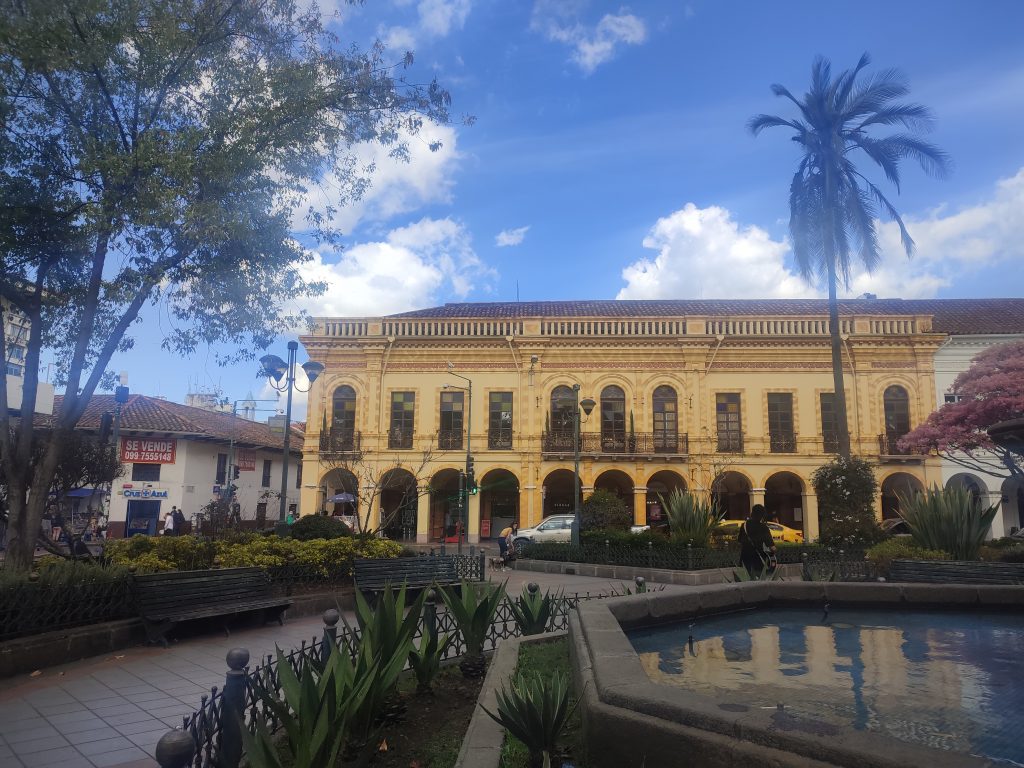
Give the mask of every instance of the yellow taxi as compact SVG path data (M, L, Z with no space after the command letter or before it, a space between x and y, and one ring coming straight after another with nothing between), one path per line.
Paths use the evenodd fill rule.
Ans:
M771 531L774 541L785 543L803 543L804 539L802 531L774 522L766 523ZM714 536L728 540L735 540L745 520L723 520L714 530Z

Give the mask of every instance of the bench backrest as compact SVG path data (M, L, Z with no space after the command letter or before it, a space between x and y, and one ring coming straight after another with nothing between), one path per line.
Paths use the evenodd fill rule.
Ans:
M142 616L158 613L163 614L176 609L193 609L200 606L222 603L243 603L249 600L267 597L270 592L270 584L265 572L259 568L229 568L192 571L177 571L140 575L134 577L135 596Z
M896 560L890 564L890 576L892 581L904 582L941 583L1003 584L1008 585L1024 583L1024 564L985 562L951 561L924 561Z
M436 582L440 584L454 584L460 582L454 558L443 556L419 556L404 558L385 558L355 559L354 564L354 575L356 584L360 589L369 590L381 589L389 582L398 589L404 582L411 587L424 587Z

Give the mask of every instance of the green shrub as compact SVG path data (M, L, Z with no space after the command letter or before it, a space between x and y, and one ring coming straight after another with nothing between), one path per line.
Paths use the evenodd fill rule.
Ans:
M351 536L351 531L345 523L335 518L322 515L306 515L299 518L290 528L290 537L300 541L305 541L317 539L333 539Z
M934 486L924 492L911 497L899 496L900 514L907 523L914 541L921 548L946 551L956 560L976 560L998 510L997 504L984 509L977 503L969 490L961 487L941 488Z
M46 555L35 560L33 573L14 573L0 569L0 588L12 587L31 582L43 587L60 588L71 587L89 583L105 583L114 582L126 578L130 573L128 568L119 564L102 564L95 562L65 559L61 557Z
M615 494L607 490L599 489L593 492L583 501L580 520L581 530L596 529L611 529L627 531L632 524L633 518L632 511L625 501Z
M1001 550L998 559L1000 562L1009 563L1024 563L1024 544L1016 544L1018 545Z
M483 654L483 646L497 610L505 598L505 584L479 583L463 581L459 587L452 586L443 588L441 594L450 614L455 621L465 647L464 657L458 664L464 677L471 679L483 677L485 669L485 660Z
M866 461L858 458L845 459L840 457L819 467L812 476L812 482L817 496L820 522L820 543L827 546L847 548L870 545L879 541L884 535L877 523L875 515L875 500L878 488L873 469Z
M216 553L216 546L207 539L191 536L150 536L137 535L122 539L107 540L104 545L104 558L113 563L136 567L136 571L145 570L153 571L166 570L190 570L205 569L212 566Z
M664 547L670 544L669 538L664 534L650 530L637 533L633 533L627 530L613 529L596 529L581 531L581 543L586 548L602 548L608 546L616 548L639 549L647 550L649 545L656 547Z
M509 734L523 742L529 753L531 766L551 765L559 738L578 704L571 701L568 674L559 670L547 675L537 672L520 674L510 680L507 685L497 692L497 714L484 707L480 707L494 720L506 729Z
M672 541L679 543L689 544L695 547L703 547L707 546L714 530L724 516L724 510L719 510L714 502L702 499L693 494L676 488L667 498L658 495L668 518Z
M522 594L514 601L508 600L509 608L522 635L526 636L540 634L546 632L553 616L558 613L564 601L561 590L553 594L548 589L541 595L537 584L532 583L524 587Z
M910 560L951 560L950 554L944 551L921 548L911 537L902 536L890 538L871 547L866 554L866 559L875 565L878 571L883 575L888 576L892 561L897 559Z

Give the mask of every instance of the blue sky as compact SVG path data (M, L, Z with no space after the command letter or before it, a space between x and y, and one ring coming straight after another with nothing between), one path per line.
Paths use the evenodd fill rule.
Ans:
M826 55L838 70L852 66L863 51L871 53L873 70L894 67L906 74L914 99L931 107L937 120L930 139L951 154L955 170L941 181L907 165L900 195L889 188L919 247L912 262L900 253L891 226L882 231L887 260L875 275L856 274L848 295L968 297L1024 295L1024 6L1019 0L830 3L812 2L646 2L629 5L585 0L370 0L356 7L322 1L341 40L366 45L379 37L399 59L407 47L415 51L414 80L437 76L453 95L453 115L475 115L475 125L428 126L425 137L445 142L441 151L431 154L424 138L411 139L411 163L397 165L364 146L355 150L362 161L378 160L372 188L360 203L338 214L347 245L343 253L318 253L307 274L331 284L327 295L299 304L315 315L378 315L452 301L579 298L742 298L822 295L794 275L788 243L788 182L796 167L796 149L780 129L752 138L744 124L755 113L789 114L788 103L771 95L769 85L778 81L797 93L805 91L814 55ZM137 348L114 359L113 369L127 371L131 390L181 401L194 388L219 389L230 399L266 392L252 365L218 368L211 349L181 361L162 351L159 313L149 312L139 330ZM272 349L283 356L285 338Z

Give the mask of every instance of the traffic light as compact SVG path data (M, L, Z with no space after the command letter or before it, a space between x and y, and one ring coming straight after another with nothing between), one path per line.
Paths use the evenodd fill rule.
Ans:
M467 493L471 495L476 495L479 489L475 479L474 460L474 456L468 455L466 462L466 485Z
M234 479L238 479L240 476L240 467L237 465L233 466L232 477Z
M113 420L113 413L109 412L104 412L101 416L100 425L99 442L105 446L110 439Z

